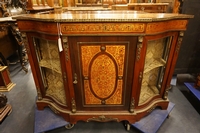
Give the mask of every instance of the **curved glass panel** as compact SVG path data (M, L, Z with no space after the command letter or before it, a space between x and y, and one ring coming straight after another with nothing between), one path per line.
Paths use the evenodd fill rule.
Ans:
M39 64L39 66L43 83L45 90L45 95L53 97L55 100L61 103L66 105L66 98L65 94L63 81L61 69L61 65L59 55L58 46L57 41L47 40L36 38L34 38L34 43L37 57Z
M159 95L164 74L165 70L165 68L168 57L171 44L172 37L165 37L167 38L163 38L156 40L152 40L148 41L147 46L144 69L142 83L139 101L139 105L145 104L149 100L153 97L157 95Z

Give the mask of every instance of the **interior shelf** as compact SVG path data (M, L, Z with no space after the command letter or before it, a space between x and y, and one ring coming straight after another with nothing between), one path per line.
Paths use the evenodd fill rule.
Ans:
M161 58L154 58L147 60L145 65L144 72L145 73L146 73L153 69L158 67L163 66L166 64L166 61Z
M45 67L55 71L60 74L61 74L61 70L60 61L59 59L42 59L39 63L39 64L41 67Z
M141 89L142 87L139 101L139 105L140 105L146 102L147 100L148 102L148 99L152 98L150 97L154 97L154 96L159 94L159 91L157 87L155 86L146 85L142 85Z

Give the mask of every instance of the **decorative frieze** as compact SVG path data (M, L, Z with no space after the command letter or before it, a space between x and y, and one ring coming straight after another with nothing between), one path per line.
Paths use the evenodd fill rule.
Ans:
M113 32L137 32L139 33L144 32L145 28L145 24L143 23L103 23L89 24L79 23L77 24L61 24L61 32L64 33L75 33L86 32L90 33L103 32L108 32L106 33Z
M149 23L147 24L146 33L149 34L154 34L168 31L173 30L185 30L188 22L187 20L172 20L174 21L169 21L159 22Z

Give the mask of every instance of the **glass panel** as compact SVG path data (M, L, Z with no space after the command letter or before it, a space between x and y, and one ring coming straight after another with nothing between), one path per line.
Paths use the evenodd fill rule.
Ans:
M172 37L168 37L157 40L154 40L148 41L147 45L147 49L146 53L144 70L143 75L141 90L139 102L139 105L143 104L152 98L160 93L161 85L163 79L165 68L166 63L168 58Z
M58 48L57 41L52 41L36 38L34 38L34 43L40 70L42 79L46 94L45 95L51 96L59 102L66 105L66 99L63 82L62 74L61 69L61 65L60 61Z

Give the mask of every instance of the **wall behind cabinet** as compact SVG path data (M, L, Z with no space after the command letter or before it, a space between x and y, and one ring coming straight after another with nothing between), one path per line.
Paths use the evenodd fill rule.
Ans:
M200 73L200 1L198 0L185 0L183 1L182 12L184 14L189 14L194 15L194 18L190 20L187 30L183 38L182 44L179 55L174 73L176 74L185 73Z

